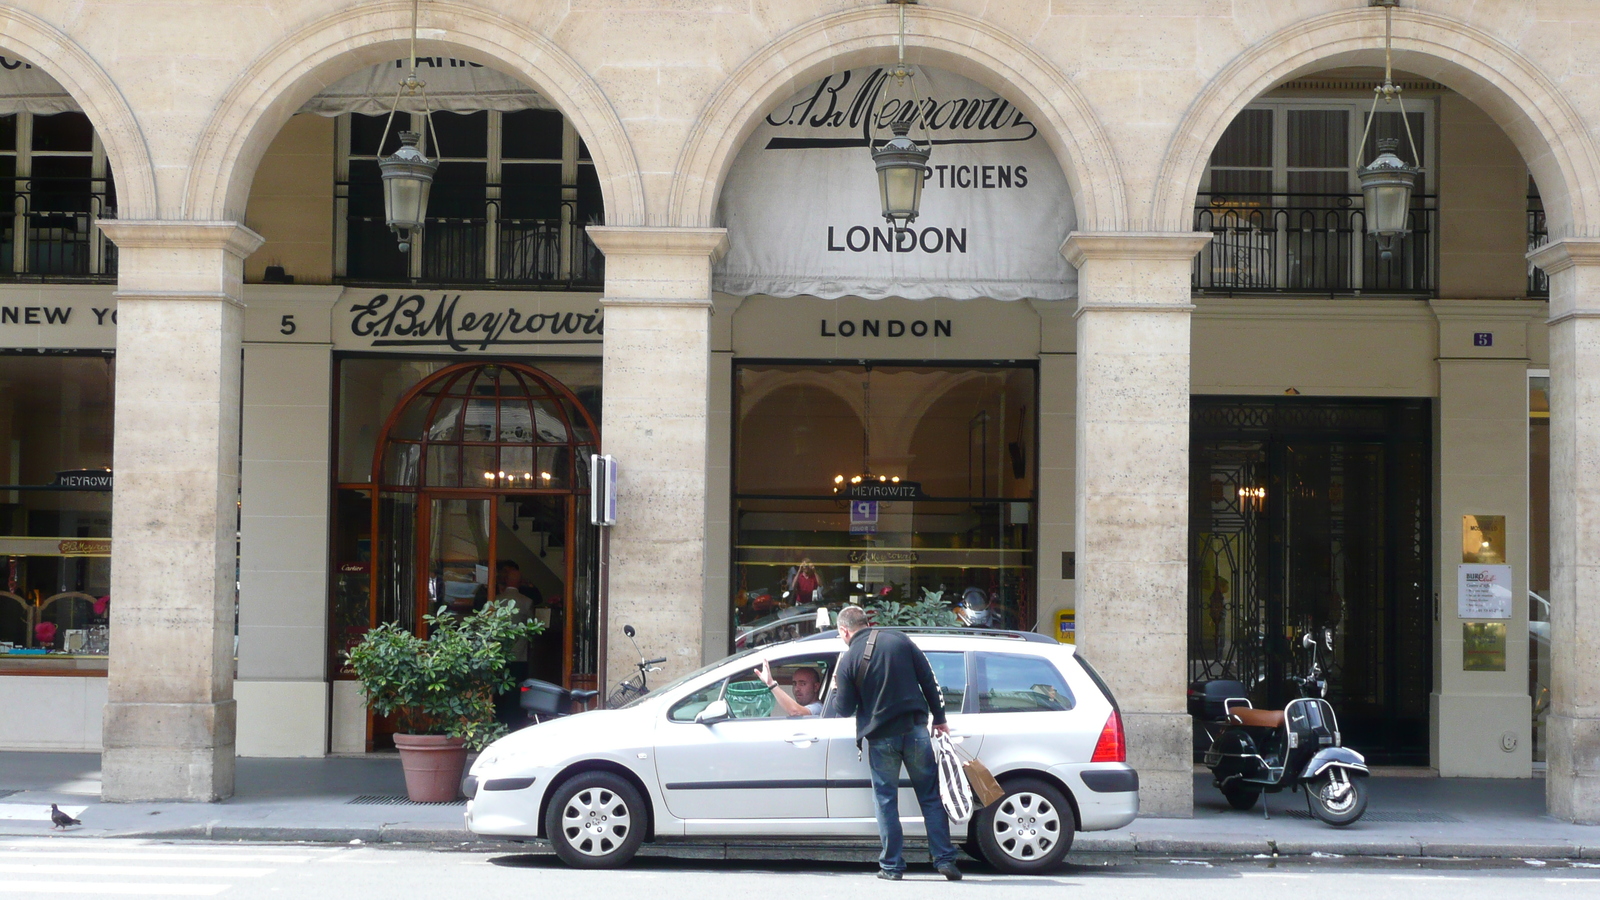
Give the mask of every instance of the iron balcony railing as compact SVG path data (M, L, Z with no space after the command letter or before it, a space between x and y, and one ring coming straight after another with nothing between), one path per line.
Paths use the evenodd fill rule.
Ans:
M580 203L563 202L560 218L529 218L504 215L501 200L485 199L479 204L466 204L447 198L446 209L461 211L465 205L481 205L482 215L429 217L410 258L398 251L396 238L385 225L383 215L350 211L344 216L345 262L343 277L349 281L410 282L471 285L486 284L569 286L595 287L603 284L603 256L587 235L584 225L600 223ZM348 183L339 183L340 198L348 209L365 205L349 202ZM489 185L486 192L492 198L499 193L497 185Z
M1422 194L1414 198L1407 233L1395 243L1391 257L1383 258L1375 242L1368 238L1361 194L1199 194L1196 199L1195 230L1212 234L1213 241L1197 256L1193 272L1193 289L1201 293L1414 294L1430 295L1435 291L1434 243L1438 230L1437 197Z
M1527 230L1529 251L1536 249L1548 240L1548 229L1546 217L1541 198L1536 193L1528 197ZM1542 269L1534 266L1530 263L1528 267L1528 292L1530 296L1537 297L1548 296L1550 288L1548 274Z
M97 227L98 220L115 217L115 190L110 178L103 178L0 176L0 203L12 209L9 218L0 214L0 278L19 280L70 279L114 279L117 269L116 248Z

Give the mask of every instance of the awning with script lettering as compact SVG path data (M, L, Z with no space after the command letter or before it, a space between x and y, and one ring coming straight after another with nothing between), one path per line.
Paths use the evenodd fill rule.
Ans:
M739 296L751 295L930 299L1066 299L1076 296L1076 274L1059 249L1075 223L1075 212L1064 174L1039 129L1009 102L979 84L944 71L919 67L912 79L918 97L913 139L932 139L919 218L909 229L892 230L882 217L876 171L869 149L869 135L881 141L911 95L880 67L832 74L778 105L757 128L732 165L721 196L720 216L729 231L730 249L715 269L715 289Z
M511 76L480 64L440 57L418 57L418 79L424 82L430 107L436 111L465 112L484 110L513 111L527 109L554 109L547 97ZM331 117L348 112L376 115L387 114L407 70L409 60L397 60L355 72L318 93L298 111ZM25 60L0 56L0 115L28 112L44 115L81 110L79 105L53 77ZM406 100L401 109L421 109L415 100Z

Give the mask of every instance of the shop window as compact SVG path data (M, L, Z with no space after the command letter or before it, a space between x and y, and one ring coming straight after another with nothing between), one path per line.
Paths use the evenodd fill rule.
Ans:
M1427 172L1432 170L1432 104L1412 100L1407 107L1410 135L1398 112L1378 112L1364 147L1360 144L1371 106L1370 96L1359 100L1261 100L1242 111L1215 146L1196 204L1196 230L1213 234L1213 241L1196 259L1193 288L1207 292L1258 292L1430 294L1434 289L1437 199L1430 191ZM1402 157L1410 160L1410 139L1414 139L1425 169L1414 192L1411 229L1391 258L1383 258L1365 234L1366 225L1357 172L1362 161L1371 161L1382 138L1398 138Z
M579 686L594 684L598 642L597 541L587 513L587 457L598 441L600 366L595 360L507 361L367 356L338 359L335 517L331 542L330 669L344 679L344 654L374 622L393 622L420 629L420 612L446 606L464 612L511 591L532 601L531 611L548 629L518 652L532 677Z
M115 217L115 188L104 148L86 116L78 111L43 116L25 112L0 117L0 204L14 212L0 219L0 276L27 278L110 279L116 275L116 247L94 226L98 219Z
M28 355L0 355L0 542L0 674L63 673L104 673L109 645L113 359L106 355Z
M524 110L515 112L435 113L432 119L441 163L430 195L428 225L410 253L405 255L384 223L382 189L376 159L398 148L398 131L422 125L406 113L397 114L379 154L387 117L349 114L340 117L336 224L339 229L336 274L352 282L418 282L438 284L560 284L592 286L601 284L601 255L587 237L585 226L604 222L603 204L593 166L571 126L558 111Z
M737 367L737 421L735 437L736 548L733 607L734 645L759 644L774 630L788 636L814 629L816 607L857 603L872 608L937 599L971 625L1031 629L1034 624L1034 549L1036 438L1036 370L1029 366L806 365L747 364ZM871 498L861 485L880 487Z

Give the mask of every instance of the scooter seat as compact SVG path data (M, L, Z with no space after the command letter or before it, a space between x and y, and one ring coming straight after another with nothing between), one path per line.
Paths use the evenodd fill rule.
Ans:
M1285 722L1285 715L1283 710L1261 710L1244 707L1236 707L1231 710L1231 716L1234 722L1245 727L1274 729L1282 727Z

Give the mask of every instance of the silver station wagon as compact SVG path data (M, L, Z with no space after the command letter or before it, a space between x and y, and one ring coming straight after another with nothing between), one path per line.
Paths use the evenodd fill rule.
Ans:
M466 779L468 828L481 836L549 842L563 861L582 868L625 865L645 841L719 841L737 838L820 840L877 838L868 766L856 748L853 717L787 716L755 673L764 661L786 692L796 672L811 668L821 679L825 712L834 666L846 646L833 631L799 640L756 647L689 674L619 709L587 712L524 728L492 744L477 759ZM1077 832L1120 828L1138 815L1138 773L1127 764L1123 725L1109 689L1072 647L1033 633L931 629L907 632L928 656L942 689L953 739L992 770L1007 796L950 828L963 848L1003 872L1032 874L1061 863ZM902 783L901 812L920 811L907 782ZM920 815L903 817L907 836L925 835Z

